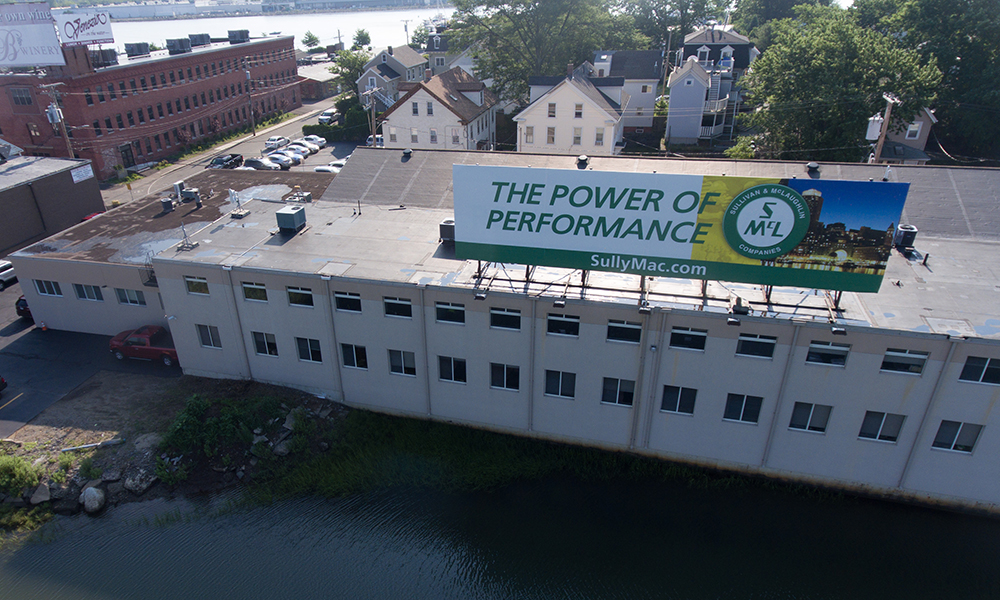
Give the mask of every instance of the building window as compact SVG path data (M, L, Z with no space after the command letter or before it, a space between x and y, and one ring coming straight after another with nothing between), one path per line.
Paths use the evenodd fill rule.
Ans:
M929 354L928 352L902 349L889 348L886 352L880 370L885 371L899 372L917 374L921 373Z
M905 135L905 139L910 140L914 140L919 138L922 123L918 122L908 124L908 127Z
M497 363L491 363L491 387L493 388L510 390L515 391L519 390L519 366L508 365Z
M123 81L119 82L119 87L121 94L122 98L124 98L128 96L126 88L125 83L126 82Z
M142 291L136 290L116 288L116 293L119 304L124 304L138 306L146 306L146 302Z
M561 335L579 337L580 321L579 316L556 314L558 313L549 313L547 321L547 333L555 335Z
M412 115L415 116L419 116L419 102L414 101L411 104Z
M727 397L727 401L723 418L726 420L747 422L757 424L763 399L764 398L755 396L735 394L730 393Z
M103 135L100 124L99 120L95 120L92 125L96 137L99 137Z
M438 142L437 130L433 128L431 128L429 133L430 139L430 143L435 144Z
M669 346L673 348L682 348L698 350L705 350L707 335L707 330L694 329L686 327L674 327L672 329Z
M157 106L157 113L160 119L164 118L164 112L162 103L158 103Z
M362 313L362 306L360 296L361 294L345 292L335 292L335 306L336 310L350 312Z
M736 351L736 355L773 358L777 338L773 336L754 334L740 334L738 340Z
M11 95L14 105L19 106L29 106L33 104L32 96L29 88L11 88Z
M207 279L203 277L185 276L184 279L186 284L187 292L191 294L209 295L209 289Z
M54 281L40 280L34 280L36 290L39 295L56 296L61 297L62 295L61 289L59 283Z
M697 390L692 388L688 388L668 385L664 385L663 394L661 404L661 411L687 414L693 414L696 398Z
M583 115L582 116L583 110L583 104L575 104L574 111L574 118L580 119Z
M595 136L595 146L603 146L604 140L604 132L605 132L604 128L597 128Z
M107 87L108 95L109 93L110 100L116 100L116 93L115 88L113 83L109 83Z
M418 129L416 128L411 128L411 143L419 143L419 138Z
M435 65L436 67L440 67L445 66L445 58L443 57L436 57L435 60Z
M346 367L361 369L368 369L366 350L364 346L360 346L349 344L341 344L343 359L343 365Z
M112 123L110 117L105 117L105 124L106 128L109 133L113 130Z
M134 96L138 94L138 92L135 79L131 79L129 82L129 86Z
M890 442L896 442L898 438L905 416L896 414L871 411L867 411L859 434L859 438L872 439Z
M641 88L641 93L649 93L651 88L651 86L649 85L642 85Z
M1000 359L969 356L959 377L959 380L972 382L976 382L994 384L1000 384Z
M465 311L464 304L443 302L436 302L436 321L443 322L465 324Z
M397 142L397 137L396 128L394 127L389 127L389 141L393 143Z
M427 116L432 116L433 114L433 103L429 101L426 104L426 112Z
M831 406L799 402L795 402L791 419L789 424L789 428L819 432L825 432L832 408Z
M830 342L816 341L811 341L806 359L806 363L822 364L836 366L845 366L847 357L851 346L848 344L842 344Z
M465 359L455 358L451 357L439 356L439 380L461 383L467 383L466 363Z
M124 123L122 117L120 113L116 115L116 119L117 125L119 130L124 129Z
M246 300L254 301L267 302L267 293L265 285L261 283L246 282L242 282L243 295Z
M41 136L41 132L36 123L27 123L27 128L32 138L36 138Z
M556 117L556 104L554 103L548 103L548 117L552 118Z
M412 305L410 299L393 297L384 297L383 300L385 316L389 316L405 318L412 318Z
M310 288L306 288L289 286L287 288L288 300L290 305L311 307L314 306L312 292Z
M603 377L602 400L603 403L632 406L633 402L635 382L632 380L628 380Z
M573 127L573 138L572 145L581 145L582 141L582 127Z
M415 358L414 352L395 350L388 350L390 372L394 374L399 374L409 376L416 376Z
M89 88L84 89L86 103L88 106L92 106L94 104L93 99L91 92Z
M199 335L200 343L202 347L222 349L221 340L217 326L198 324L196 326Z
M972 452L983 427L982 425L943 420L932 444L932 448L948 449L968 453Z
M147 112L149 120L151 121L155 119L154 115L153 108L150 104L148 107L147 105Z
M639 343L641 338L642 328L641 323L609 319L608 323L607 338L608 341L613 341L633 343Z
M546 138L546 143L551 145L555 143L555 127L547 127Z
M575 398L575 373L545 370L545 395L567 398Z
M451 128L451 141L452 145L459 145L460 141L459 133L457 128Z
M147 92L148 90L146 78L143 76L144 77L140 77L140 86L143 92Z
M256 332L252 332L252 336L255 344L255 351L257 355L272 356L278 356L278 353L275 336L270 333Z
M103 86L99 85L96 88L96 89L98 100L100 103L104 103L106 101L103 89Z
M521 311L516 309L498 308L490 308L490 327L497 329L520 330L521 322Z
M91 285L79 284L74 284L73 283L77 299L103 302L103 295L100 287Z
M296 337L296 342L299 360L309 362L322 363L322 358L319 340L306 338Z
M533 143L533 132L534 126L525 126L525 143L529 144Z

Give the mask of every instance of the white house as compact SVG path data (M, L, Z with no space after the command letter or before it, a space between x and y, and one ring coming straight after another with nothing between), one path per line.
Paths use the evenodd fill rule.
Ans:
M382 130L387 148L451 149L471 150L492 148L496 140L496 117L498 98L481 82L458 66L420 82L400 84L400 92L404 95L382 116Z
M362 75L356 82L359 97L364 106L369 106L369 98L373 98L383 109L391 106L398 98L400 83L421 80L428 65L428 60L407 45L393 47L389 47L381 51L368 62Z
M518 152L561 154L615 155L620 151L624 124L624 115L629 105L630 96L624 89L623 77L592 77L595 73L592 65L585 63L565 77L533 77L529 79L531 103L514 118L518 128Z
M631 98L629 107L624 116L624 133L644 133L646 129L652 127L658 85L663 77L665 64L660 50L649 50L647 51L601 51L595 52L593 65L597 72L597 77L624 77L624 89Z

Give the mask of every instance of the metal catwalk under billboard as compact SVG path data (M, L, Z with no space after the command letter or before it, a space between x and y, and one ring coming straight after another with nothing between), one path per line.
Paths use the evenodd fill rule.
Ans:
M683 278L862 292L878 292L909 186L903 183L658 174L454 165L454 187L456 254L460 258Z
M22 67L66 65L55 29L49 6L45 1L19 4L0 4L0 67Z

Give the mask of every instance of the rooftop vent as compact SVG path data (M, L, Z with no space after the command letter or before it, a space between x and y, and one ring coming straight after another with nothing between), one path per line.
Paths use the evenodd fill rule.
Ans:
M150 44L146 42L140 42L136 43L125 43L125 51L128 57L135 57L149 55L150 53Z
M910 248L914 247L915 238L918 232L917 227L906 224L899 224L895 233L893 241L894 245L898 248Z
M302 229L306 223L305 207L297 205L294 206L286 206L278 210L276 213L277 224L281 233L288 235L293 235Z
M454 219L446 219L439 224L439 236L442 242L447 243L454 243L455 239L455 223Z
M90 57L91 63L95 68L99 68L118 64L118 55L116 49L102 49L100 50L90 50Z
M818 172L820 167L818 163L814 162L809 162L806 166L807 171L811 173L815 173Z
M576 158L577 164L578 169L585 169L588 165L590 159L588 155L582 154Z
M161 208L163 213L172 212L174 210L172 198L161 198Z
M189 38L192 47L206 46L211 44L211 38L210 34L200 33L202 34L189 34L188 38Z
M176 55L188 53L192 52L191 45L191 40L187 38L181 38L177 39L167 39L166 44L169 55Z
M237 44L249 42L250 37L249 34L249 30L229 30L228 34L229 44Z

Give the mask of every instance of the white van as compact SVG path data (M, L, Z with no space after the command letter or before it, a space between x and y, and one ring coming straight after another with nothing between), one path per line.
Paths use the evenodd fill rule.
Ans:
M0 290L4 289L4 288L16 279L14 268L11 262L4 260L0 260Z

